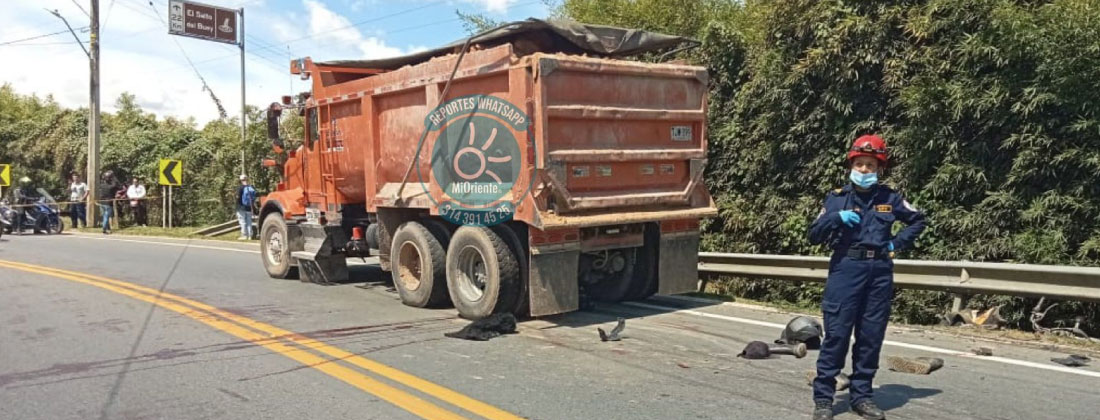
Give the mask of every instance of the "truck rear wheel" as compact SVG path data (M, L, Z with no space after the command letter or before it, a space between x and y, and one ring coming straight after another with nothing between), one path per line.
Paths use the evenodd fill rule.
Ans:
M486 227L462 226L452 236L446 257L448 290L452 301L461 316L468 319L480 319L495 313L510 312L515 309L518 285L520 280L519 264L513 251L497 233Z
M394 264L391 274L402 301L406 305L416 307L436 306L445 303L448 295L447 291L445 250L440 240L421 223L413 221L402 224L394 234L391 251L391 260Z
M528 261L524 244L516 230L507 224L500 224L490 228L501 237L513 252L517 259L519 271L519 279L514 290L516 295L515 304L511 312L518 317L525 317L529 315L528 292L529 272Z
M376 250L379 249L379 223L371 223L367 228L365 232L365 240L368 246L368 249Z
M274 211L264 218L260 235L261 254L264 266L270 277L282 279L297 278L297 268L291 264L291 251L287 226L282 214Z

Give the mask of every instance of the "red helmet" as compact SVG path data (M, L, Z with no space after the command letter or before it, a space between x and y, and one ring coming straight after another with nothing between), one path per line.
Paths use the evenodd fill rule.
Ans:
M849 162L859 156L870 156L875 158L885 165L888 160L888 154L886 145L883 139L875 135L864 135L857 138L853 143L847 155Z

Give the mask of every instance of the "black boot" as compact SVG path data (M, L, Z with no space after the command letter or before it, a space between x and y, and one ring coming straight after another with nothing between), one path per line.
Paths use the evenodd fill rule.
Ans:
M873 420L884 420L885 418L884 412L880 409L869 399L865 399L853 405L852 410L856 413L866 419Z
M813 420L833 420L833 403L830 401L821 400L819 401L815 401L815 407L813 413Z

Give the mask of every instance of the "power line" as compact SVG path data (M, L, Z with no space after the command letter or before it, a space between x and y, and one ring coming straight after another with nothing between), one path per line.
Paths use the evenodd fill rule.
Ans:
M75 0L72 0L73 4L77 6L86 16L86 17L90 18L90 16L86 10Z
M54 42L32 43L24 43L5 45L0 45L0 47L18 47L41 46L66 45L70 45L78 42L74 41L63 41L61 42ZM80 40L82 44L86 44L88 41L84 40Z
M452 18L418 25L404 27L393 30L386 31L386 34L399 33L431 26L458 21L461 18ZM202 65L221 60L239 56L235 53L222 56L214 57L193 62L197 66ZM330 30L317 32L308 36L294 39L284 42L288 44L291 42L296 42L316 36L331 31L346 29L351 26L347 26ZM413 8L380 17L371 20L378 20L417 10L424 7ZM522 7L541 3L541 0L533 1L519 4L513 7ZM262 50L271 50L276 47L272 45L272 47L251 50L251 52ZM370 21L363 21L352 26L368 23Z
M110 19L112 10L115 3L115 0L111 0L111 1L108 7L104 21L101 25L101 32L103 32L104 31L106 26Z
M67 29L56 32L34 36L15 40L0 42L0 46L18 43L57 35L67 33L70 31ZM74 29L78 31L82 31L88 29L88 25Z
M150 14L147 10L144 10L144 5L140 3L140 0L132 0L136 3L128 3L124 1L120 2L119 1L119 5L139 14L154 20L155 21L161 21L159 18L159 11L157 15ZM154 7L154 12L157 12L155 8Z
M215 103L221 118L226 118L227 114L219 99L214 93L205 80L201 73L195 65L185 50L175 37L170 37L178 48L201 82L204 90L208 92ZM157 19L161 21L161 23L167 26L167 22L163 20L152 1L150 1L149 5L157 15Z
M369 19L354 23L346 26L320 31L301 37L285 41L287 45L304 40L313 38L317 36L332 32L353 28L369 23L413 12L444 3L447 0L441 0L432 2L416 7ZM261 48L261 50L268 49L272 49L270 48Z

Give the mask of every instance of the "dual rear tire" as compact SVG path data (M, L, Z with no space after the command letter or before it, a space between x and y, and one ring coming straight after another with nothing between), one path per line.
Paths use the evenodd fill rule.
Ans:
M390 255L393 262L391 273L393 281L403 303L409 306L418 307L439 306L446 303L447 295L445 260L447 237L437 229L431 229L416 220L401 224L394 233Z
M395 286L404 304L415 307L438 307L446 304L449 299L462 317L469 319L480 319L495 313L516 312L521 306L522 276L518 245L511 243L518 240L514 233L485 227L461 226L452 233L444 223L428 220L404 222L394 233L390 255L394 264L391 272Z

